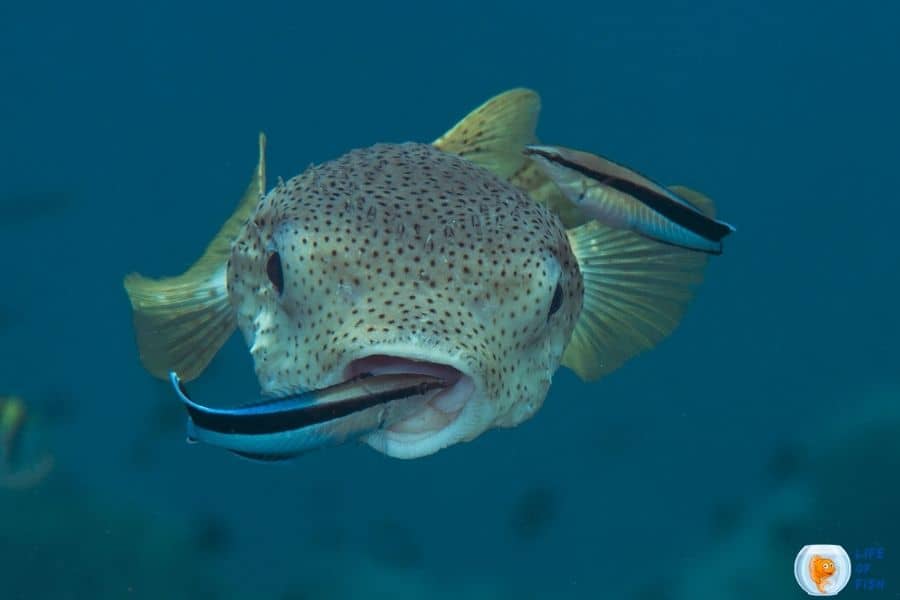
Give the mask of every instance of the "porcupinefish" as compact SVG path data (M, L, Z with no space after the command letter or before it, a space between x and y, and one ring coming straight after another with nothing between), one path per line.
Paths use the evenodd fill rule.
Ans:
M709 255L662 242L591 218L568 200L562 186L525 152L533 144L540 99L530 89L514 89L489 100L432 143L383 143L347 153L266 190L264 137L260 135L260 161L238 207L197 262L181 276L154 280L132 273L126 280L142 362L155 377L170 377L189 412L189 436L254 458L285 459L311 448L357 438L391 457L416 458L476 437L493 427L513 427L534 415L544 401L556 369L565 365L586 381L598 379L667 336L677 325ZM197 377L236 328L242 330L265 401L233 409L212 409L190 400L180 383Z

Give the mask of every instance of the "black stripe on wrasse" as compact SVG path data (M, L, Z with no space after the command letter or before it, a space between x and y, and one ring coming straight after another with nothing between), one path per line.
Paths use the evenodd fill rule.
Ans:
M220 410L203 407L190 400L180 382L173 380L181 394L190 417L196 426L208 431L226 434L237 434L256 435L282 433L332 421L392 401L425 394L430 391L447 387L447 381L436 379L374 393L366 393L362 389L360 395L333 402L315 402L325 390L304 393L295 398L301 406L273 412L258 410L265 407L265 402L239 408ZM286 405L291 399L281 398L271 402Z

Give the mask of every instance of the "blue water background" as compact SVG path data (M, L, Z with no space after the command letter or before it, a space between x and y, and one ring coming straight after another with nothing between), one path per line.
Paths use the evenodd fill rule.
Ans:
M526 597L627 597L658 575L674 574L710 548L709 514L724 499L742 499L750 506L767 495L765 465L780 443L815 446L833 414L852 412L871 386L898 384L897 173L900 46L896 32L900 11L887 3L701 2L601 3L174 3L3 3L0 7L0 178L1 288L0 390L34 398L62 389L71 397L74 416L51 433L60 476L97 506L132 510L160 528L209 513L225 521L233 541L211 570L235 592L278 599L326 554L312 540L339 536L339 559L326 559L336 578L354 578L356 557L372 555L372 528L388 522L420 552L408 577L428 577L438 589L477 579ZM248 463L214 448L186 445L177 429L151 439L149 464L136 467L132 449L160 403L176 399L141 370L121 278L133 269L154 276L178 273L196 258L237 201L255 161L257 131L269 134L269 175L289 178L309 165L379 141L431 141L489 96L514 86L530 86L543 96L540 139L609 155L663 181L696 187L716 200L720 216L739 228L717 257L678 331L657 348L598 383L584 384L566 370L559 371L545 405L533 420L413 462L396 461L354 445L312 455L284 467ZM258 390L243 342L237 334L194 388L196 396L229 402L252 397ZM552 515L536 539L522 540L509 526L517 501L533 489L546 490ZM57 562L34 564L36 597L43 598L41 576L71 577L72 549L60 549ZM69 200L34 214L15 211L17 201L59 191ZM862 534L900 554L900 540Z

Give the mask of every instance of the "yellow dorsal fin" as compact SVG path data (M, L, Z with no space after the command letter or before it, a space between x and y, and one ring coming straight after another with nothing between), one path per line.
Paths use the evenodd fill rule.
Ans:
M584 305L561 363L572 369L584 380L594 380L612 371L637 354L652 347L672 332L677 325L691 297L694 286L700 282L708 255L656 242L626 230L613 229L598 222L592 221L568 231L568 236L584 279Z
M511 178L528 160L523 154L524 146L535 142L535 132L540 106L540 98L536 92L523 88L516 88L495 96L470 113L445 134L433 142L434 147L447 153L456 154L485 168L504 179Z
M534 91L524 88L515 88L492 98L473 111L432 144L440 150L459 155L491 171L523 191L537 202L543 204L558 215L566 227L572 227L584 223L587 219L563 194L555 184L523 152L526 145L537 143L536 130L537 121L541 106L539 95Z
M712 200L703 194L685 186L673 185L668 188L676 194L680 196L692 204L706 216L711 218L715 218L715 206Z
M181 275L162 279L151 279L133 272L124 278L124 285L132 304L134 325L142 363L155 376L165 379L170 370L176 371L181 379L189 380L198 376L236 328L236 319L227 294L226 281L226 266L233 242L265 193L265 135L259 134L259 161L250 183L231 217L225 222L200 259Z

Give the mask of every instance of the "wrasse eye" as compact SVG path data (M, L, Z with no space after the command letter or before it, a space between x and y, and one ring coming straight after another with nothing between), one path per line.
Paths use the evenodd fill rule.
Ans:
M560 283L558 282L554 291L550 306L548 315L548 319L557 312L561 308L563 299L563 293L562 288Z
M284 283L283 271L280 256L278 252L272 252L267 259L266 268L266 272L269 279L276 291L280 295L283 293Z

